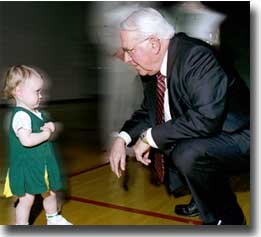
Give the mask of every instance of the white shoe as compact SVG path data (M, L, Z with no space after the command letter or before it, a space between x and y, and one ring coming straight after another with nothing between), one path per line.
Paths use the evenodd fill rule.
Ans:
M68 222L64 217L60 215L55 215L57 216L53 216L53 217L48 219L47 221L47 225L72 225L72 223Z

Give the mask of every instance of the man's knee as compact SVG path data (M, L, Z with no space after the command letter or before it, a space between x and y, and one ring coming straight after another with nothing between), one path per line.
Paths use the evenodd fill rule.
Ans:
M184 142L177 144L177 145L171 154L171 157L172 161L176 167L180 170L180 172L184 175L190 174L194 167L195 167L199 160L205 156L207 147L203 144L198 143L192 140Z

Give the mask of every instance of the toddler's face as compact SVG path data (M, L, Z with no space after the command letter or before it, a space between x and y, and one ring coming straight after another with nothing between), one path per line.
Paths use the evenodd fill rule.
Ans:
M41 92L43 85L43 80L40 78L34 75L32 76L19 85L18 94L19 101L21 102L29 108L33 110L34 109L35 109L39 106L42 97Z

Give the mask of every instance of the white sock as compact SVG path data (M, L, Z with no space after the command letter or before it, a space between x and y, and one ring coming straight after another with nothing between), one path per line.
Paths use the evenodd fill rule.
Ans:
M54 212L56 213L48 214L46 213L47 220L48 219L50 219L58 215L58 212Z

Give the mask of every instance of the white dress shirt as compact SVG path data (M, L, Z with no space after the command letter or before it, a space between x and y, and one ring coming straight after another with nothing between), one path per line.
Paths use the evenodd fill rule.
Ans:
M171 119L170 109L169 102L169 98L167 84L167 63L168 51L167 51L163 59L163 60L160 71L163 76L165 76L165 89L166 87L164 94L164 120L165 122ZM151 146L155 148L158 148L157 144L155 143L153 138L151 134L151 128L147 129L146 138ZM124 131L123 131L118 134L119 137L123 138L127 146L132 140L128 133Z

